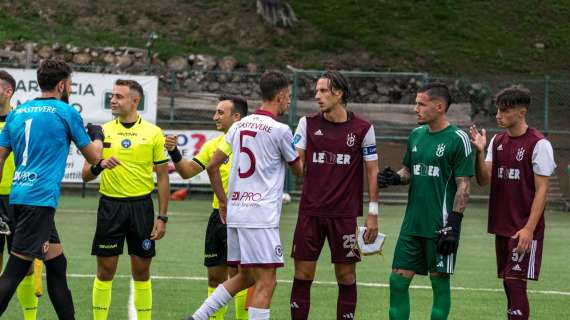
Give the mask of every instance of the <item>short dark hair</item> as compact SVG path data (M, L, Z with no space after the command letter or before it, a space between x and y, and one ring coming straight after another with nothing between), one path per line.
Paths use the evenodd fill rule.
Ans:
M319 78L324 78L329 80L329 89L333 90L342 91L342 102L345 106L347 104L349 99L351 96L351 92L350 87L348 81L345 76L341 73L337 71L325 71Z
M497 93L495 97L495 103L498 108L502 108L507 109L515 107L520 106L524 107L528 109L531 103L531 94L530 90L521 85L515 85L504 89Z
M72 70L70 66L66 62L58 60L51 59L47 59L42 62L39 67L37 71L37 80L41 90L44 91L50 91L54 89L59 82L70 77Z
M8 84L12 89L14 92L16 89L16 82L14 78L7 72L3 70L0 70L0 80L2 80Z
M289 79L282 73L277 71L267 71L261 76L260 80L260 84L261 96L264 101L269 101L273 100L280 91L289 87L290 83Z
M219 97L219 101L224 101L228 100L232 102L233 108L232 106L233 112L239 113L241 117L242 118L248 115L248 105L247 100L243 98L238 96L228 95L222 95Z
M144 98L144 95L142 86L136 81L132 80L121 79L117 79L115 83L115 85L120 86L125 86L129 87L129 89L137 92L141 99L141 102Z
M433 82L422 86L418 89L418 93L426 92L431 98L436 98L440 99L444 101L446 105L445 111L447 112L449 108L452 103L450 92L448 87L445 83L441 82Z

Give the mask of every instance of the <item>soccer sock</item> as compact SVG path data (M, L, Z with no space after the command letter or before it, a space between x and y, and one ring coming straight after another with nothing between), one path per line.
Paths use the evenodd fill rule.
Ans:
M108 318L108 314L111 303L112 295L112 285L113 281L104 281L100 280L96 277L93 284L92 299L92 304L93 316L94 320L105 320Z
M151 279L144 281L134 281L134 303L136 310L138 320L151 320L152 314L152 290Z
M74 308L72 296L67 283L66 277L67 261L63 253L57 257L44 262L46 273L46 277L49 297L60 320L74 319Z
M354 319L355 315L357 300L357 287L356 282L350 285L340 284L339 282L338 286L339 288L337 304L337 319Z
M312 282L312 280L303 280L294 278L291 294L290 302L291 314L291 319L296 320L303 320L308 318L310 307L310 293Z
M4 270L4 271L0 277L0 315L2 315L6 309L19 284L26 275L32 262L27 260L22 259L11 254Z
M24 320L34 320L36 319L38 303L38 297L35 296L34 289L34 278L33 274L25 277L20 283L17 289L17 295L23 315Z
M511 304L509 292L508 287L506 281L507 280L503 280L503 285L504 289L507 299L507 315L510 312Z
M225 319L225 315L227 311L228 306L226 305L220 309L208 318L211 320L221 320ZM217 288L212 287L208 287L208 297L210 297L215 290Z
M529 305L527 294L527 282L523 280L515 279L505 279L505 284L508 289L509 300L511 303L510 310L508 314L508 320L524 320L529 319L530 310Z
M396 273L392 272L389 279L390 285L390 301L389 316L390 320L408 320L410 313L410 308L409 287L412 279L404 277Z
M194 320L206 320L219 309L228 304L232 297L226 289L221 283L215 290L210 297L207 298L199 308L193 315Z
M443 320L447 319L450 311L451 303L450 280L450 276L430 276L430 280L432 285L433 297L433 301L431 317L432 320Z
M238 320L247 320L248 318L248 312L246 307L247 289L246 289L239 292L234 296L235 310L235 319Z
M261 309L253 307L249 307L248 311L248 315L250 320L266 320L270 319L270 309Z

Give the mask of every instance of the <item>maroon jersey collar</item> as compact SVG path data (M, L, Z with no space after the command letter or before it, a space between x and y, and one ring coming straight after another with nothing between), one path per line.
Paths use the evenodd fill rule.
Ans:
M274 119L275 120L276 120L276 116L270 112L265 110L260 109L256 109L258 110L254 111L254 114L263 115L268 116Z
M351 121L354 117L354 113L351 111L347 111L347 120L344 122L332 122L326 119L321 111L321 113L319 113L319 115L321 118L323 120L328 123L336 125L340 125L345 124Z

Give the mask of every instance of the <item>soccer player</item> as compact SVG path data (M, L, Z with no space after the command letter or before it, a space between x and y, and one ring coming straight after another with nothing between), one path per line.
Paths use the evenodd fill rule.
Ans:
M214 193L212 203L213 210L208 221L205 238L204 264L207 268L208 282L208 297L212 294L218 285L238 273L236 266L227 266L227 234L226 225L221 222L219 211L219 200ZM225 143L223 134L203 144L198 154L191 160L183 158L177 147L177 136L167 136L165 145L178 172L182 178L189 179L203 171L209 163L220 144ZM237 122L247 115L248 105L246 100L239 97L222 95L219 99L213 118L217 129L225 134L233 123ZM235 318L239 320L247 319L247 313L245 304L247 289L235 294ZM220 173L224 189L227 193L232 156L220 166ZM227 308L226 305L209 318L211 319L224 319Z
M377 189L378 161L374 128L370 122L347 110L347 104L350 97L350 89L347 79L338 71L327 71L321 75L317 82L315 98L319 106L320 113L300 119L294 138L294 144L306 169L296 228L293 241L292 256L295 260L295 272L290 302L292 319L307 319L309 314L311 285L314 278L318 259L326 238L328 241L338 285L337 312L337 319L354 319L357 301L356 263L360 261L360 254L355 247L357 223L357 217L362 215L363 207L363 171L368 178L369 202L365 237L367 242L373 242L378 233L378 198Z
M168 160L165 153L165 138L160 128L142 119L136 108L144 97L141 85L137 81L120 79L115 82L112 93L111 102L112 115L117 118L104 124L98 140L103 140L103 157L115 156L118 165L111 170L106 170L96 165L90 167L87 163L83 169L83 181L91 181L101 174L100 196L97 218L97 225L92 246L92 255L97 256L97 274L94 280L92 298L93 316L95 320L107 319L111 299L112 283L117 268L119 256L123 253L124 242L126 237L131 264L131 270L134 281L134 302L138 320L151 320L152 310L152 292L150 276L150 263L155 254L155 240L161 239L166 231L168 198L169 194ZM159 216L155 219L151 194L154 189L153 168L155 168L157 177Z
M63 177L70 141L74 142L88 162L104 167L108 166L108 160L101 160L94 145L85 131L80 113L67 103L71 87L71 68L64 62L47 59L43 62L37 71L37 80L41 90L41 97L24 103L9 113L0 137L0 168L2 168L10 152L13 152L16 168L10 194L10 203L13 207L14 225L11 255L0 279L0 315L4 312L18 285L26 275L34 258L43 260L45 265L48 290L49 296L59 319L74 319L74 309L71 292L68 288L66 276L67 261L60 242L54 222L55 210L60 194L60 184Z
M276 267L283 267L283 255L279 232L279 227L286 162L294 174L298 176L302 175L302 165L292 144L292 133L288 126L277 121L275 117L282 114L287 110L290 100L291 91L289 80L281 72L266 72L260 79L262 106L251 115L232 125L225 137L226 144L216 151L207 168L214 191L220 202L220 217L224 223L227 221L228 264L238 265L238 274L219 285L213 293L200 307L190 319L204 320L228 303L235 294L255 284L248 311L248 316L250 320L269 319L271 301L276 284ZM219 171L221 164L228 159L229 153L233 153L228 193L228 198L224 191Z
M451 102L449 90L444 83L429 83L418 90L415 110L420 127L413 130L409 136L402 169L396 172L389 168L382 170L378 177L378 183L381 188L389 185L410 184L407 207L395 249L390 280L390 299L389 318L395 320L410 318L409 286L415 274L426 275L429 271L433 294L431 320L448 319L451 305L450 284L450 275L454 273L461 223L470 193L470 178L474 173L473 155L467 134L448 122L446 114Z
M530 311L527 293L527 280L538 280L541 263L545 224L543 215L549 186L549 177L556 167L551 144L539 130L529 127L525 119L531 102L530 90L520 86L513 86L500 91L495 98L497 113L496 118L498 126L507 130L495 135L490 142L485 157L486 133L484 129L480 133L474 125L470 128L471 140L476 150L476 177L479 185L491 185L489 204L488 233L495 235L495 243L498 277L503 279L503 284L507 299L507 318L513 320L529 319Z

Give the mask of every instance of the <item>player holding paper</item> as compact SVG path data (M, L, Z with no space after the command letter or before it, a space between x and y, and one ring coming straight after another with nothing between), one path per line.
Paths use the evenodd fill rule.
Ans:
M316 87L316 98L320 111L317 115L301 118L294 139L294 145L307 169L304 180L298 218L293 242L292 255L295 260L295 273L290 303L292 319L307 319L309 315L311 286L315 275L318 258L326 238L331 249L331 261L334 265L339 290L337 304L337 319L353 319L356 311L357 296L356 279L356 262L360 261L360 254L356 248L357 217L362 215L363 207L363 169L368 177L369 203L365 237L366 242L374 242L378 234L378 200L376 179L378 172L378 161L374 128L371 123L346 109L350 93L348 82L341 73L334 71L326 71L318 80Z
M433 291L432 320L447 319L451 308L450 275L454 273L461 223L470 193L470 177L474 175L473 155L467 134L448 122L446 113L449 108L451 98L447 86L442 83L430 83L419 89L416 99L415 109L420 127L413 130L408 139L407 148L403 161L404 168L396 172L389 168L384 169L378 176L378 184L381 188L389 185L410 184L408 195L408 204L395 250L390 281L390 301L389 318L395 320L408 320L410 314L409 287L414 274L426 275L429 271ZM438 238L433 241L437 232Z

